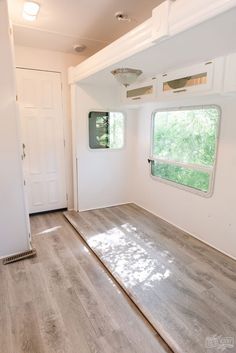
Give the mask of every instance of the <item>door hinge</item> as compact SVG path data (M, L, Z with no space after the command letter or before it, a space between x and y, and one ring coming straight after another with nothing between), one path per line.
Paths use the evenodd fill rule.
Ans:
M68 194L66 192L66 199L68 202Z
M64 138L64 147L66 147L66 142Z
M18 95L16 95L16 101L18 101Z
M26 186L26 181L24 179L24 186Z

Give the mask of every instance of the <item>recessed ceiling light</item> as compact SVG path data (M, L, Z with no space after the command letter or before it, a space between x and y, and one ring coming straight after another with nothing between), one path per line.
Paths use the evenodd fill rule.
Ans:
M25 20L32 21L36 20L38 13L40 9L40 4L36 2L30 1L25 1L23 7L23 11L22 15Z

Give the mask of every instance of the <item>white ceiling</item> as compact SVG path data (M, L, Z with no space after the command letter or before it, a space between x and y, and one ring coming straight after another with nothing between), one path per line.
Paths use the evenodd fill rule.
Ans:
M22 12L24 0L9 0L9 6L10 16L13 24L15 43L21 45L54 50L65 52L73 52L72 46L77 43L81 43L87 45L87 50L81 55L89 56L129 31L150 17L151 17L152 9L159 5L163 0L63 0L35 0L42 5L36 22L28 22L22 18ZM114 14L120 10L131 18L131 22L120 22L115 19Z
M104 85L118 85L110 71L120 67L128 67L140 69L144 72L139 80L141 81L146 77L150 77L167 72L167 71L183 67L204 61L210 60L220 56L224 56L230 53L236 52L235 28L236 8L235 8L193 28L160 43L156 45L105 69L81 81L85 83L93 84L97 82Z

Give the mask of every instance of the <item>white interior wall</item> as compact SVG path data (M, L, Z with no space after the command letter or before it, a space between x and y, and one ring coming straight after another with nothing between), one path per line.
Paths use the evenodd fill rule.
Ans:
M68 84L68 68L72 65L76 65L82 61L84 57L78 55L68 54L60 52L45 50L30 47L16 46L15 47L16 66L22 68L43 70L60 72L62 81L62 98L63 102L64 122L64 132L66 143L65 151L66 161L66 178L68 198L68 209L73 208L73 196L72 177L72 173L71 128L70 94L70 88Z
M230 97L217 96L213 97L199 97L159 104L148 104L139 109L137 116L136 163L136 170L135 177L133 181L134 197L133 201L137 204L207 243L225 253L236 258L236 224L235 220L236 190L234 185L236 174L236 101L234 96ZM147 162L150 152L151 117L154 110L159 108L199 105L203 104L216 104L220 106L222 110L221 124L217 158L214 193L212 197L206 198L187 191L182 190L159 181L150 176L150 168Z
M116 154L111 151L88 151L88 141L87 114L90 109L100 109L109 110L116 94L109 88L105 89L98 85L109 85L114 81L110 73L112 69L119 67L141 68L150 78L153 72L160 74L185 65L210 60L214 57L225 55L235 51L233 37L235 1L200 1L205 4L204 11L196 0L193 7L188 0L183 0L179 5L174 2L168 22L168 13L159 12L149 28L148 21L136 36L135 31L109 46L70 72L70 81L75 87L75 82L85 83L98 86L90 90L78 89L73 103L75 111L75 138L79 163L79 210L102 207L132 201L221 251L236 258L236 224L234 216L235 212L236 194L234 184L236 169L236 106L235 97L207 95L183 98L178 94L178 100L161 103L146 103L137 110L127 110L127 149ZM167 184L151 177L147 160L150 154L151 132L151 116L153 111L159 108L197 105L216 104L222 108L221 128L213 197L206 198ZM149 33L157 30L156 40L163 34L159 19L167 18L165 29L169 30L170 37L154 46L150 42L153 38ZM234 56L228 68L232 66L225 83L224 92L235 92ZM188 31L185 30L230 8L233 10ZM221 78L217 69L220 86L214 85L215 92L221 91ZM133 55L137 47L140 52ZM141 50L151 45L151 49Z
M78 208L80 211L90 209L105 207L130 202L132 201L131 187L132 181L131 177L133 172L132 163L134 155L135 119L135 114L131 112L127 115L127 111L119 106L116 101L118 96L118 92L116 88L102 88L84 85L82 88L77 86L76 91L77 110L75 114L76 118L76 127L77 133L75 137L76 145L76 151L78 162ZM125 139L125 147L119 150L92 150L89 148L88 113L93 110L104 111L120 111L124 112L126 120Z
M194 97L159 103L145 103L138 109L131 109L123 108L115 99L119 96L115 89L87 86L77 87L76 93L77 109L76 116L77 146L76 144L78 163L78 195L80 211L129 202L133 202L146 209L221 251L236 258L236 230L235 215L236 193L234 186L236 171L236 103L234 95L230 97L220 95L210 96ZM222 111L213 196L208 198L169 185L150 176L150 167L147 161L150 155L151 131L151 122L153 110L173 107L199 105L215 104L220 106ZM106 111L113 110L124 111L126 115L126 146L122 151L103 150L90 150L88 146L88 111L97 109Z
M4 0L0 0L0 40L1 44L0 67L0 90L1 94L0 107L0 158L1 162L0 187L0 257L11 255L29 249L29 236L28 217L25 202L22 165L20 153L21 149L20 145L19 126L19 116L16 103L15 76L13 57L13 49L12 40L10 36L9 23L7 7L7 2Z

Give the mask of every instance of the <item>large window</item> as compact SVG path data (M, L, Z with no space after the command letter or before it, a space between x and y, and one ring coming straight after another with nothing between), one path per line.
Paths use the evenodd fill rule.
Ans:
M108 149L106 148L115 149L119 149L123 147L124 143L124 115L120 112L99 112L93 111L89 113L89 145L91 149Z
M170 182L174 185L177 184L189 190L193 190L206 195L210 195L212 191L214 168L216 157L217 142L220 114L220 109L216 106L201 106L197 107L192 107L155 112L153 116L152 135L152 155L150 159L151 169L151 174L160 179Z

